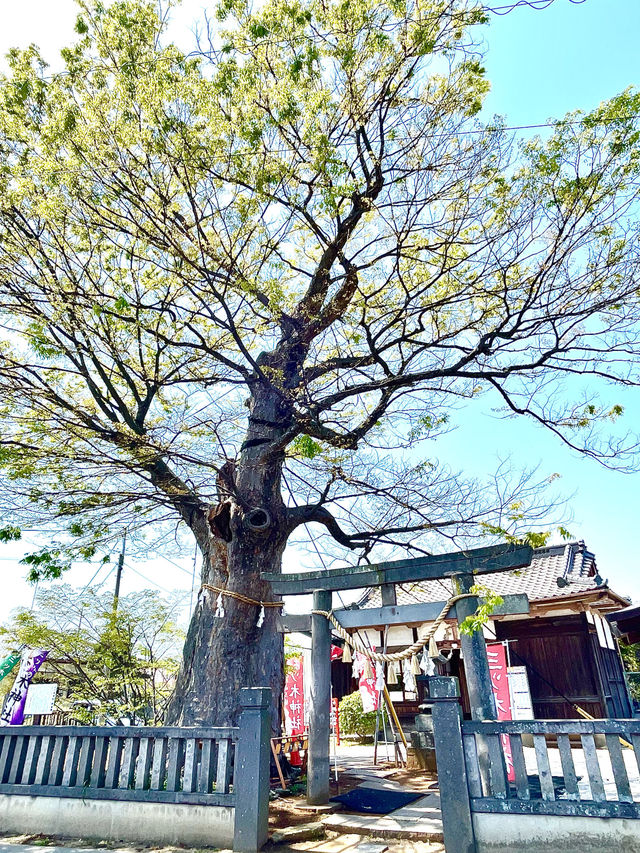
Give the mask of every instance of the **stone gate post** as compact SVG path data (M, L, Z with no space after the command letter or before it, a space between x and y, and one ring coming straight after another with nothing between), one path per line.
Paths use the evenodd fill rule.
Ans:
M432 715L444 837L446 853L477 853L474 835L462 738L460 696L458 679L453 677L431 677L428 683L430 699L433 703Z
M241 690L240 704L242 708L239 725L238 741L236 747L234 780L235 810L233 850L239 853L255 853L266 843L268 836L268 820L270 753L270 722L271 688L246 688Z

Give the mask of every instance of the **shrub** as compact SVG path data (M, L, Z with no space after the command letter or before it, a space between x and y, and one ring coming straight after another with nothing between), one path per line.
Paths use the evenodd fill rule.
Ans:
M357 691L344 697L339 703L338 711L340 728L340 733L347 735L370 736L375 733L376 716L377 712L375 711L364 713L360 693ZM380 724L382 728L382 714Z

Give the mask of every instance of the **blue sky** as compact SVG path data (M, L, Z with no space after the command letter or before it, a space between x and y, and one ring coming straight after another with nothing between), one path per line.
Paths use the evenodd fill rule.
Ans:
M525 5L502 17L493 16L486 33L488 51L484 63L493 86L485 104L485 115L505 114L509 126L537 124L577 108L588 110L630 85L640 84L640 52L637 45L640 22L640 0L586 0L580 4L559 0L540 12ZM456 416L460 429L443 438L438 448L453 466L480 475L494 470L498 457L511 455L515 466L540 464L541 474L560 473L559 488L565 496L572 496L568 507L574 519L568 525L574 537L585 539L589 548L596 552L601 573L619 593L640 599L639 566L634 533L640 507L640 474L627 475L606 470L564 448L554 438L528 422L502 420L491 410L492 401L488 399L482 408ZM54 68L59 48L69 40L76 12L72 0L0 0L0 55L13 45L39 44ZM30 604L32 591L22 579L23 569L12 559L20 555L20 546L4 547L0 553L0 569L4 593L0 605L0 621L12 607ZM163 588L190 587L191 559L183 560L180 571L171 563L135 566ZM185 45L193 22L205 4L200 0L186 0L173 28L174 37ZM639 393L622 395L614 390L610 402L623 402L629 427L640 424ZM123 578L123 593L150 585L133 570ZM94 570L78 566L67 579L79 585L86 583ZM511 0L493 0L492 6L506 5ZM98 581L110 570L105 568Z
M640 2L636 0L586 0L580 4L557 0L541 12L523 6L502 17L493 16L487 32L488 51L484 63L492 88L485 104L485 114L505 114L509 126L538 124L576 109L589 110L626 87L640 85L640 53L637 46L640 29ZM578 538L583 538L596 554L600 571L620 593L640 599L640 566L634 533L640 509L640 474L627 475L609 470L562 447L554 437L522 419L505 422L486 410L484 416L475 416L446 441L449 452L455 453L459 465L468 470L491 470L497 454L511 454L514 461L541 465L541 472L560 473L559 488L570 499L568 507L574 517L568 528ZM640 392L611 390L610 400L625 404L624 422L637 431L640 424ZM494 0L493 6L506 5L507 0Z

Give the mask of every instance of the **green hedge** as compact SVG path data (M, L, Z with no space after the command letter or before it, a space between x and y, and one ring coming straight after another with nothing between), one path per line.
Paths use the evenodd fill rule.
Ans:
M345 697L339 702L338 713L339 717L340 733L346 735L370 736L375 733L376 711L365 713L363 711L362 701L359 690ZM380 724L382 727L382 714Z

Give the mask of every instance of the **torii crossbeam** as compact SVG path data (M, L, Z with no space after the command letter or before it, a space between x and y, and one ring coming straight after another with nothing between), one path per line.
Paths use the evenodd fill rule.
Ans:
M296 595L324 590L335 591L450 577L463 574L482 574L517 569L530 565L533 552L531 546L507 544L451 553L440 554L368 565L286 574L261 573L261 578L271 583L274 593L286 595Z
M531 546L509 544L362 566L288 574L261 573L261 578L270 582L275 593L285 595L313 594L313 610L332 611L332 591L382 586L383 608L338 611L334 613L344 627L357 628L379 625L434 621L436 608L440 611L445 602L427 603L420 605L396 606L394 584L399 583L451 578L460 593L468 593L475 581L475 575L519 569L530 565L533 553ZM312 635L308 770L308 801L313 804L327 803L329 794L330 675L331 626L323 616L314 615L310 618ZM483 633L479 630L470 635L461 635L461 642L473 719L495 719L495 707ZM505 596L504 604L496 611L503 615L529 612L527 596ZM458 602L455 608L455 617L460 622L477 609L479 599L471 597ZM284 627L289 618L300 625L295 630L302 630L302 619L308 626L309 617L280 617Z

